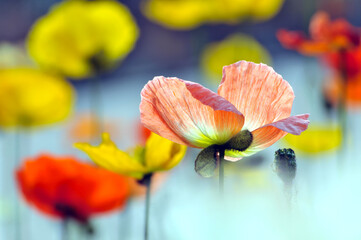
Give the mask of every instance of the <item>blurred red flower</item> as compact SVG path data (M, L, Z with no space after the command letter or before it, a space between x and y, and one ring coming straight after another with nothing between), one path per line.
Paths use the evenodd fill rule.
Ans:
M296 31L278 30L277 37L281 44L286 48L295 50L302 54L312 56L317 56L330 67L333 72L333 76L325 84L324 90L327 101L334 105L341 99L349 105L354 105L361 102L361 97L359 93L361 93L361 28L353 26L344 19L337 19L332 21L327 13L323 12L318 12L311 19L309 28L310 38L307 38L301 31Z
M119 175L103 169L98 168L86 163L82 163L71 157L59 157L48 155L41 155L33 159L28 159L16 172L16 176L19 188L27 202L35 207L42 212L48 215L64 219L72 218L82 223L87 223L88 219L95 214L123 208L130 193L127 179Z
M361 32L360 28L355 27L343 19L337 19L331 22L329 15L325 12L317 12L311 19L309 28L310 38L307 38L301 31L289 31L282 29L277 32L277 37L281 44L286 48L296 50L305 55L311 55L313 56L343 50L349 50L360 46L361 39L360 38Z

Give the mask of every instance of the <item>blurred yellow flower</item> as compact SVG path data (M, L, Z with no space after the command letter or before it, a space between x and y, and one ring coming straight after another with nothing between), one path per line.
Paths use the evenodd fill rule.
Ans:
M258 21L264 21L269 19L275 16L280 10L283 4L284 0L259 0L255 1L250 1L253 3L250 8L250 16L251 14L253 20Z
M70 114L73 103L74 93L72 86L62 78L45 73L39 70L27 68L15 68L11 69L0 69L0 126L5 127L17 126L28 127L54 123L64 119Z
M201 24L205 20L206 16L206 11L208 8L208 2L203 0L180 0L176 1L164 0L151 0L143 2L142 9L146 17L167 27L179 29L188 29L193 28Z
M144 0L142 3L142 8L143 12L149 19L158 23L166 27L178 29L191 29L208 22L215 22L231 24L236 24L244 19L259 20L266 20L277 14L281 7L284 0L259 0L255 1L249 0Z
M299 136L295 136L288 134L284 139L285 142L295 150L299 151L300 153L309 154L314 154L325 153L325 152L337 149L340 146L342 139L341 127L328 124L310 124L308 129L303 134Z
M77 143L73 146L85 152L95 163L104 168L117 173L133 177L141 180L145 175L159 171L163 171L171 169L181 161L185 154L186 150L185 146L174 143L171 141L161 137L156 134L152 133L146 142L145 147L139 146L135 147L129 154L118 149L116 145L111 140L109 134L105 133L103 135L103 142L98 146L92 146L86 143Z
M91 1L81 0L69 0L56 5L48 14L38 20L33 26L29 34L27 44L29 53L40 66L73 78L82 78L90 76L100 69L109 68L113 66L119 61L123 59L133 48L138 36L138 28L129 10L123 5L115 1L109 0L100 1L100 0Z
M201 58L201 66L204 72L208 78L214 80L214 82L218 84L219 81L222 77L222 70L223 66L226 66L238 61L240 59L257 63L265 63L270 65L271 61L270 55L266 49L258 42L252 37L244 34L233 34L221 42L211 43L204 48Z

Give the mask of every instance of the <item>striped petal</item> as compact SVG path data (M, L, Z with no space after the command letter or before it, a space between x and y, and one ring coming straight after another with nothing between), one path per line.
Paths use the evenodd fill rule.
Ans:
M239 151L231 149L225 151L225 159L231 161L235 161L239 160L244 157L252 155L272 145L280 139L284 137L288 133L295 135L299 135L308 128L309 120L309 114L304 114L290 117L261 127L253 131L252 130L253 139L252 143L249 148L244 151Z
M161 136L177 143L193 147L204 148L213 144L223 144L242 129L244 121L243 115L229 102L215 93L205 88L198 84L175 78L155 77L153 80L148 82L141 92L141 100L140 109L142 122L147 128Z
M252 131L264 125L272 123L290 116L294 95L292 88L286 81L269 66L262 64L256 64L251 62L241 61L223 68L223 76L222 81L218 89L218 94L226 99L234 105L238 110L244 114L245 118L244 128L252 132Z

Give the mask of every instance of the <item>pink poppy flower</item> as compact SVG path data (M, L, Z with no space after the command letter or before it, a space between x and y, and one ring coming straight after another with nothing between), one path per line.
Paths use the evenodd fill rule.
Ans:
M288 133L298 135L307 129L309 123L308 119L309 113L290 117L294 95L292 88L285 80L270 67L264 64L257 64L245 61L241 61L223 68L223 77L217 94L198 84L176 78L156 77L145 85L141 93L140 109L142 122L148 129L161 136L177 143L197 148L206 148L202 151L213 155L213 149L221 150L224 155L224 159L231 161L237 161L244 157L249 156L270 146L283 137Z

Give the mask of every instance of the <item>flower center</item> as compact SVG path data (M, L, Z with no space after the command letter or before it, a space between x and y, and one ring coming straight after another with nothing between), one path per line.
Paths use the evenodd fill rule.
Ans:
M241 131L236 135L229 140L228 142L223 145L224 149L241 151L245 151L251 144L253 140L253 136L251 132L247 130L242 130L244 131Z

